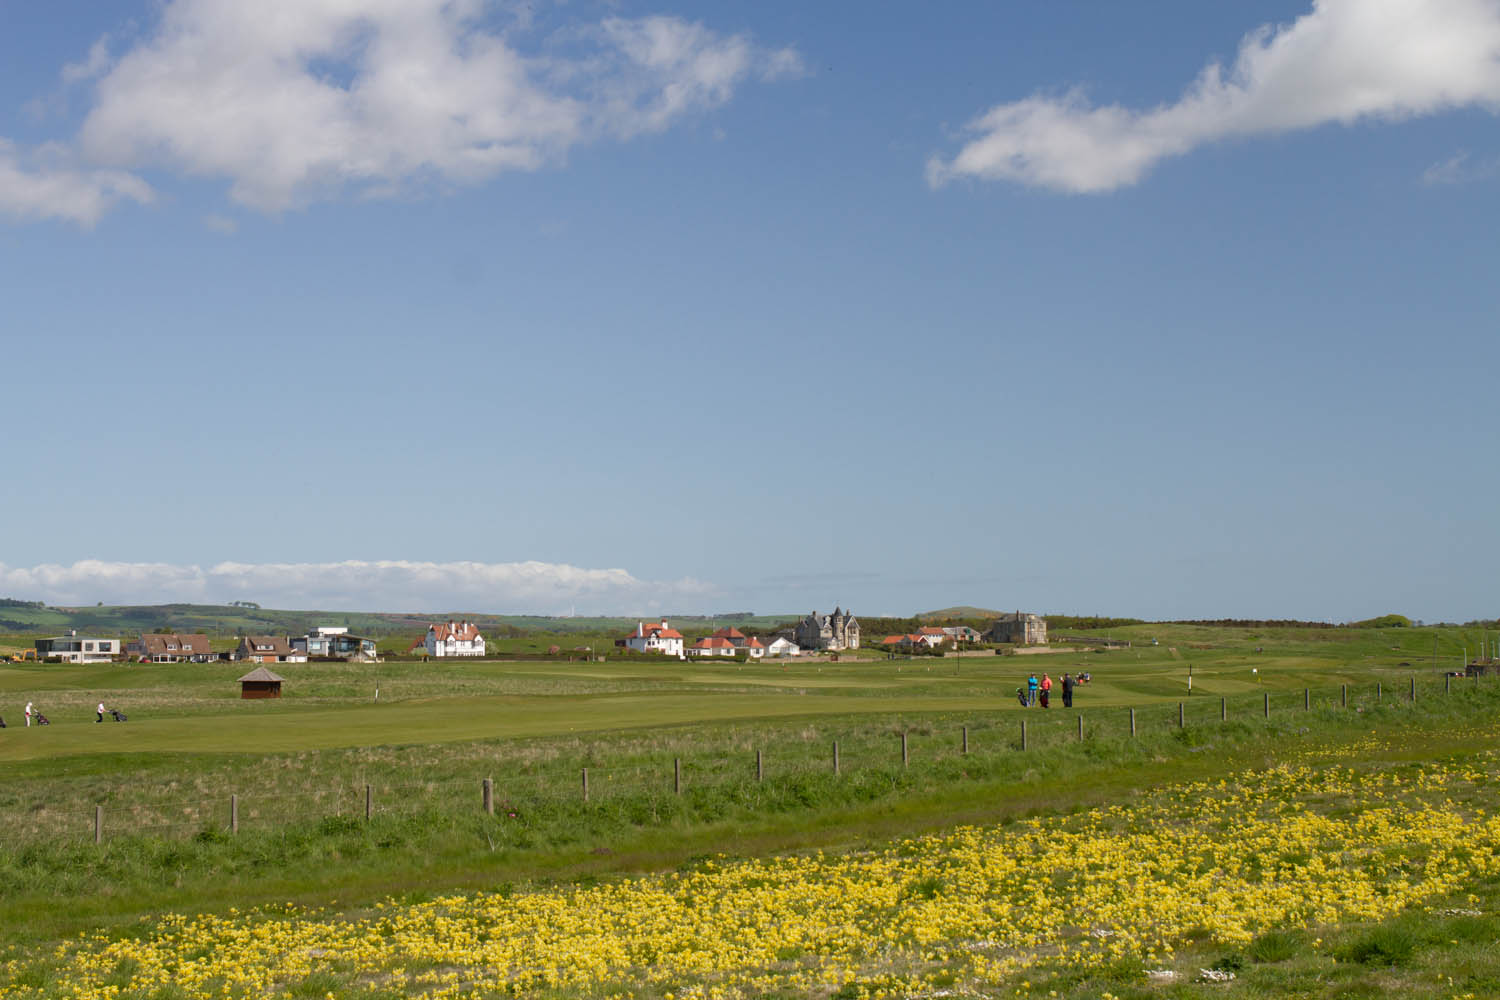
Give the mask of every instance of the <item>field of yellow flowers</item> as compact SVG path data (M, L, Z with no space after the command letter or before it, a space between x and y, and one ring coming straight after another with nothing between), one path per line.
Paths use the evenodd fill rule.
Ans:
M1381 766L1318 759L1152 792L1130 802L1081 813L902 840L871 850L749 860L713 859L679 872L595 884L456 895L350 913L316 913L292 908L161 918L127 937L86 935L61 945L40 974L19 959L4 966L0 998L164 998L304 996L345 998L534 996L704 998L794 995L855 997L1014 993L1040 970L1081 969L1122 961L1168 965L1186 941L1242 945L1265 930L1382 919L1500 872L1500 821L1493 817L1495 752L1474 758Z

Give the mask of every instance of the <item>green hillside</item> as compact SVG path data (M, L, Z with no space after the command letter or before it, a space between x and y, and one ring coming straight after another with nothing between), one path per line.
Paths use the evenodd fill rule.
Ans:
M1003 612L971 606L956 606L938 610L921 613L916 616L917 620L925 622L936 621L946 621L976 619L992 619L1009 612Z
M231 605L175 604L132 606L55 607L36 602L0 599L0 633L35 635L73 630L111 635L132 635L144 632L200 633L223 637L245 634L301 635L318 626L344 626L355 633L377 639L422 632L430 622L456 618L475 622L487 633L500 637L518 631L566 634L621 634L644 617L659 620L660 616L602 617L560 617L484 614L456 611L435 614L266 609ZM760 630L794 619L793 615L676 616L668 614L668 621L698 632L727 625Z

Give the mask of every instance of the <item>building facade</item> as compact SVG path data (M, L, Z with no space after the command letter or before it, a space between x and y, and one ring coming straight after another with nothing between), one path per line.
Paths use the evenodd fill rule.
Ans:
M66 636L38 639L34 643L37 659L43 661L54 658L69 663L89 663L106 662L123 653L121 640L115 639L79 636L75 630Z
M126 644L125 649L126 653L141 662L167 663L184 662L207 662L218 659L218 655L212 651L208 637L203 634L142 634L139 638Z
M624 638L616 641L616 645L635 651L656 653L679 658L684 657L684 638L682 634L669 626L668 621L663 621L649 625L639 621L636 630Z
M476 624L465 621L430 624L422 645L427 655L434 657L453 657L457 656L482 657L486 652L486 643Z
M1011 643L1019 645L1042 645L1047 643L1047 629L1046 620L1039 615L1017 612L995 619L990 628L984 635L985 641L997 643Z
M815 611L798 622L794 632L795 643L803 650L832 651L860 648L860 627L852 612L845 612L837 607L831 615L820 615Z
M362 662L374 662L377 658L377 645L375 640L351 634L346 627L316 627L306 636L292 637L289 641L293 650L308 658L317 657Z

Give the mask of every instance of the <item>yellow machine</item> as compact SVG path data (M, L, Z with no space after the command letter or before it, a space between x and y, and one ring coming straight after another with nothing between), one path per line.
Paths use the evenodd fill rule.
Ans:
M33 649L9 655L9 662L18 663L28 661L36 661L36 651Z

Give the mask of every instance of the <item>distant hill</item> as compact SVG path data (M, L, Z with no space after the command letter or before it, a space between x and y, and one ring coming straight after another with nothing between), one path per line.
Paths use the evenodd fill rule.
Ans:
M937 621L961 619L993 619L1010 612L1004 612L970 606L956 606L939 610L921 613L916 616L919 621Z
M146 632L200 633L223 637L245 634L302 635L317 626L343 626L360 635L377 639L423 632L429 622L462 619L477 623L485 633L498 637L522 632L597 633L624 632L646 616L582 618L448 612L437 614L264 609L246 606L178 604L126 606L56 607L37 603L0 598L0 634L53 635L72 629L124 637ZM792 619L797 616L736 614L715 616L666 616L668 620L683 627L708 629L728 625L760 629Z

